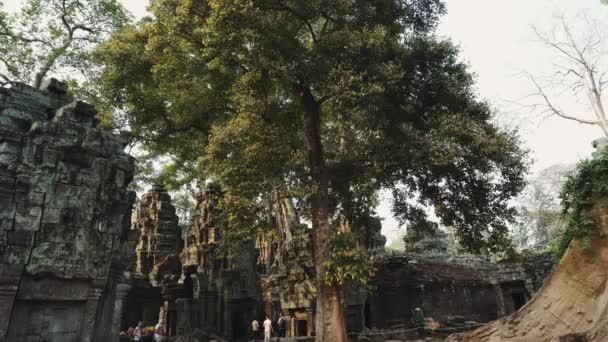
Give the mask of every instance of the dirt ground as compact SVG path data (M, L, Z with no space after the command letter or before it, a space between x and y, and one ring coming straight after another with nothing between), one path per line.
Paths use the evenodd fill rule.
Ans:
M583 250L580 241L573 241L559 264L544 286L540 289L533 299L516 313L488 324L474 331L450 336L445 342L529 342L558 341L559 337L574 333L586 335L588 341L608 342L608 290L607 286L608 272L608 208L595 214L598 227L598 235L592 239L592 249Z

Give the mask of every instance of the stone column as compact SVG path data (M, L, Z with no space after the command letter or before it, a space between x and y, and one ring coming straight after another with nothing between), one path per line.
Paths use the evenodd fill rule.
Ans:
M219 290L221 291L217 291L216 305L215 316L215 328L218 333L222 334L224 331L225 322L224 321L224 313L225 309L224 304L225 306L223 291Z
M201 283L200 281L197 273L192 273L188 276L191 278L192 282L192 298L195 299L199 299L201 291Z
M193 273L189 275L192 280L192 288L193 294L192 292L191 311L192 311L191 318L191 329L200 328L201 324L201 308L200 304L201 300L201 284L197 273Z
M171 298L171 300L166 300L165 302L166 318L165 322L166 332L167 336L175 336L177 323L175 299Z
M122 317L124 303L131 287L130 285L122 283L116 284L115 295L115 299L112 319L111 336L111 341L119 342L120 338L120 333Z
M176 314L176 336L185 335L190 334L193 329L193 300L188 298L180 298L175 300Z
M312 310L312 308L307 308L307 321L308 319L307 328L307 336L313 336L314 332L315 334L314 323L314 314Z
M498 313L498 318L505 316L506 316L507 312L504 296L500 283L496 281L491 281L493 287L495 291L496 299L498 310L497 315Z
M215 330L216 326L216 314L215 309L219 306L219 302L217 299L217 292L215 291L208 291L207 294L207 305L206 309L207 313L207 320L208 327L214 330Z
M224 299L224 307L222 319L223 321L223 332L225 336L234 337L233 333L234 333L232 325L232 313L234 309L238 310L231 302L226 299Z
M208 324L208 317L207 310L208 306L209 294L207 290L203 290L199 298L200 317L200 321L203 328L207 326Z
M295 321L291 315L290 312L284 312L284 314L286 321L286 337L294 337L295 328L294 327L294 323Z
M80 340L84 342L89 342L92 340L95 329L95 324L103 324L103 322L98 322L97 312L99 301L103 291L103 282L94 282L88 292L85 306L85 310L83 322L80 335Z
M534 295L535 294L534 285L531 279L527 279L525 283L525 287L528 293L527 294L526 302L530 301L531 299Z

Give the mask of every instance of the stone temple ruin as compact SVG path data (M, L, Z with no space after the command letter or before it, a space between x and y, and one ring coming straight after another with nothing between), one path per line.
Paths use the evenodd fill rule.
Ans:
M129 221L135 194L126 189L133 176L133 158L123 152L126 141L99 128L95 109L90 105L71 99L64 84L51 80L40 91L19 83L0 90L0 337L8 341L106 341L119 334L123 300L129 289L124 273L125 267L129 262L126 251L129 231Z
M39 90L17 83L0 89L0 306L0 341L119 341L120 333L142 320L148 327L164 317L168 333L171 337L206 336L225 341L247 341L250 336L250 321L269 315L275 323L280 315L287 319L286 334L290 337L314 335L315 279L311 230L301 223L290 199L275 199L269 210L280 228L276 238L258 237L246 242L238 255L228 258L219 253L219 244L227 229L217 205L222 195L221 188L211 184L197 196L191 223L181 227L170 196L162 186L155 185L135 203L135 194L127 188L133 176L134 159L123 152L126 140L98 127L95 108L70 97L64 84L52 79ZM359 245L373 255L379 266L372 290L351 284L345 288L344 311L348 332L358 333L374 329L387 329L410 324L414 307L421 307L428 317L450 324L456 322L487 322L513 312L526 303L542 284L552 266L547 255L525 255L516 262L497 262L490 256L473 256L463 251L449 231L445 232L432 225L408 228L405 253L387 253L384 249L386 239L380 234L381 224L379 218L366 229L370 234Z
M411 316L411 308L421 307L427 316L448 321L456 316L465 321L488 322L516 311L527 302L542 285L552 267L551 254L523 254L519 262L497 262L490 256L471 255L465 251L456 243L453 233L447 234L434 225L422 227L409 227L405 238L406 250L405 255L384 257L376 280L377 290L370 296L366 320L367 326L386 328L403 322L403 318Z

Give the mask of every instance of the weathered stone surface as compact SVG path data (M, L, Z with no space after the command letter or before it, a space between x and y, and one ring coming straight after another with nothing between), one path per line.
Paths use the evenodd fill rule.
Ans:
M550 253L538 254L528 253L521 255L520 260L497 262L492 255L474 255L464 251L453 237L453 233L440 231L437 226L429 226L409 232L406 237L406 254L401 256L388 256L380 261L380 268L374 280L377 289L372 294L366 306L366 325L386 329L394 325L407 324L412 318L414 309L419 306L428 317L432 317L446 324L455 316L461 317L462 322L466 321L487 322L514 312L526 303L542 285L552 269L552 261Z
M154 286L158 286L165 275L181 274L181 266L178 256L182 246L181 233L178 223L178 218L175 211L175 207L171 204L171 198L167 191L160 185L155 185L149 192L145 193L137 204L133 228L139 237L136 249L136 255L135 272L148 278Z
M216 253L223 232L222 217L216 206L221 197L219 188L212 186L199 196L193 219L193 225L184 231L185 246L181 253L182 277L171 285L175 293L164 291L166 312L176 312L176 334L186 336L194 329L213 331L229 339L238 340L244 337L253 318L262 319L256 308L259 304L260 294L263 302L262 311L276 323L281 315L286 319L286 333L288 337L309 336L314 334L315 282L312 242L312 230L304 225L283 224L276 236L258 236L256 240L257 268L252 267L253 246L246 247L241 255L227 259ZM360 286L346 285L344 293L344 313L348 332L358 332L370 327L409 326L413 308L421 307L427 315L446 325L456 325L456 329L470 329L471 322L485 322L512 312L525 303L542 283L551 267L546 255L525 254L519 262L496 262L496 258L490 255L474 255L467 252L457 243L452 232L444 232L434 225L408 234L406 244L411 247L406 255L392 256L383 253L385 239L380 233L380 221L365 230L370 233L359 243L378 261L379 271L373 281L376 287L372 292ZM286 220L278 217L277 225Z
M156 272L164 275L160 281L152 282L153 286L160 287L163 303L159 316L166 319L168 331L171 336L191 337L199 329L209 336L221 336L231 341L239 341L249 337L249 324L253 317L258 317L261 300L260 281L255 267L256 255L254 240L247 242L240 253L229 257L218 254L218 243L225 227L220 219L221 214L216 206L222 195L220 188L210 183L206 190L197 196L197 203L193 213L193 223L183 231L184 246L177 248L164 244L167 252L174 251L179 253L167 255L162 263L157 263L150 275L151 278ZM144 262L146 254L141 252L150 250L138 247L137 265L140 274L150 265ZM181 271L176 273L160 271L168 264L181 265ZM161 201L166 209L168 200L165 195L157 196ZM137 293L142 289L135 289L131 302L136 302ZM146 222L147 215L141 215L136 222ZM167 219L170 215L159 212L157 217ZM169 266L168 270L174 270L175 266ZM142 237L141 241L149 241Z
M114 305L112 295L116 283L122 281L122 275L111 270L122 268L120 253L127 231L134 194L126 188L133 176L133 158L123 152L124 140L98 127L95 108L87 104L73 101L67 93L67 85L50 79L40 91L18 82L0 90L0 289L0 337L13 342L25 338L40 340L89 341L107 340L111 317L102 307Z
M185 297L181 276L183 271L179 256L183 243L175 208L171 202L171 196L161 185L154 185L148 192L144 193L138 201L132 217L132 228L129 232L126 245L130 248L123 253L129 260L127 270L133 273L128 293L125 297L126 307L123 311L123 319L116 325L124 331L142 321L145 326L154 326L160 318L166 319L167 331L171 336L176 334L175 303L176 299Z

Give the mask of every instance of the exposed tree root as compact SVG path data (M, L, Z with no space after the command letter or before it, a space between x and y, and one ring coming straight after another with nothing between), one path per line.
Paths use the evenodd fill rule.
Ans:
M582 334L590 341L608 341L608 289L606 285L608 278L608 210L603 210L602 214L598 216L598 235L592 239L591 248L586 250L582 248L580 241L573 241L552 275L531 301L514 314L490 323L474 331L451 335L446 341L453 342L526 342L557 341L569 334Z

